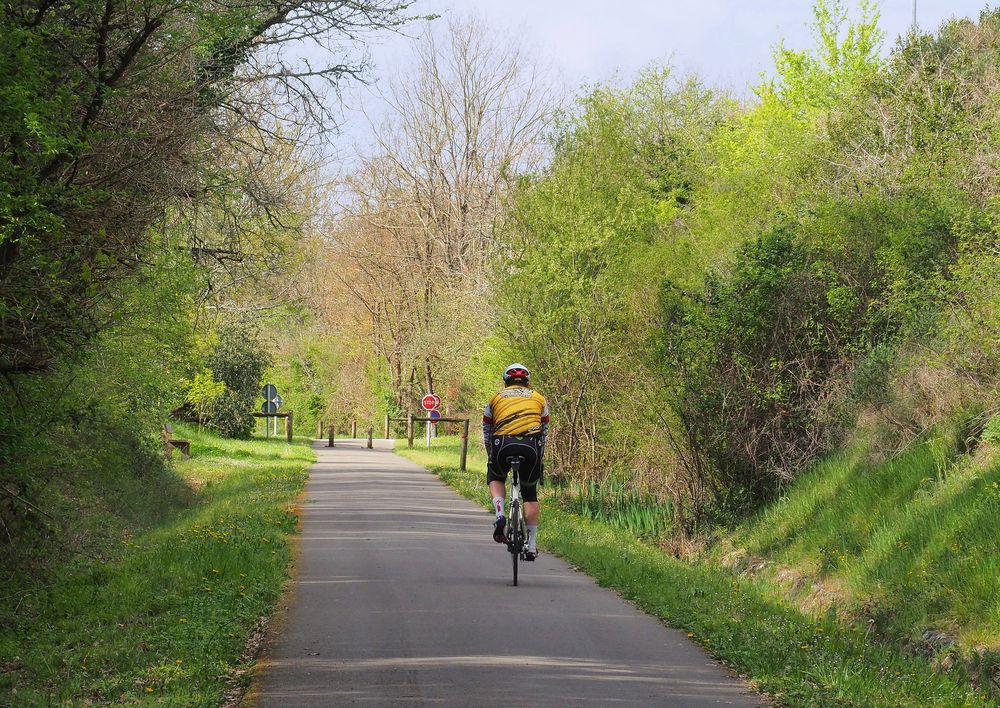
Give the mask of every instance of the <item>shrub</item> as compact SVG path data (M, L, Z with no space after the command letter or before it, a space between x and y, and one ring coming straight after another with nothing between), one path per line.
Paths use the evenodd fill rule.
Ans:
M207 423L223 436L234 438L248 438L254 429L253 411L264 372L271 360L255 330L242 326L229 325L219 331L219 342L209 359L208 366L225 386L225 390L215 403L213 412Z
M829 401L837 378L849 368L854 351L864 350L872 295L848 273L833 268L823 252L812 246L791 227L774 229L740 251L731 277L710 276L701 296L685 295L668 283L661 295L663 318L660 339L661 362L667 379L675 382L669 390L670 404L680 419L685 443L690 449L688 472L706 478L707 489L717 505L746 507L772 495L829 443Z
M206 417L211 416L219 399L227 389L224 382L215 380L213 371L207 368L195 375L189 383L186 395L186 399L194 408L198 415L199 424L203 424Z

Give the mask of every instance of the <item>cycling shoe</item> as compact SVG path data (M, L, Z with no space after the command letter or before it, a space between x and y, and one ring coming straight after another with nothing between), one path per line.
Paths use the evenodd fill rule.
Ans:
M497 543L502 543L506 542L506 536L505 532L506 520L502 515L496 518L493 531L493 540Z

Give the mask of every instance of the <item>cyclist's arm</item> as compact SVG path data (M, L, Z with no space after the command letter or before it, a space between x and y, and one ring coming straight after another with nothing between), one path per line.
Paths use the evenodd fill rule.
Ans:
M541 442L544 447L546 441L549 428L550 418L547 402L545 402L542 410L540 426L540 432Z
M490 441L493 435L494 425L493 413L490 403L487 403L484 411L483 420L483 442L488 454L490 450Z

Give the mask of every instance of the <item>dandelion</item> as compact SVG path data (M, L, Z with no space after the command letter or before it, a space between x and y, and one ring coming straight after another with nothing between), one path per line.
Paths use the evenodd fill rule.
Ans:
M148 693L152 693L153 692L153 688L151 687L146 687L145 691Z
M181 618L180 618L179 622L183 624L188 622L187 618L183 617Z

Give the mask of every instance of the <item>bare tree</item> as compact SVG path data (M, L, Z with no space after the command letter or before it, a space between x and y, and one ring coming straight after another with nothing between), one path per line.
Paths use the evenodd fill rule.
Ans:
M487 267L495 242L494 227L506 207L515 179L537 163L542 154L541 136L551 109L552 95L536 63L517 42L500 36L475 18L451 19L441 31L430 27L414 44L413 70L400 74L385 93L387 114L375 128L374 150L345 182L347 193L339 226L330 241L332 256L340 265L333 271L367 312L377 350L390 372L400 408L420 389L433 390L442 374L456 379L476 341L491 328Z

